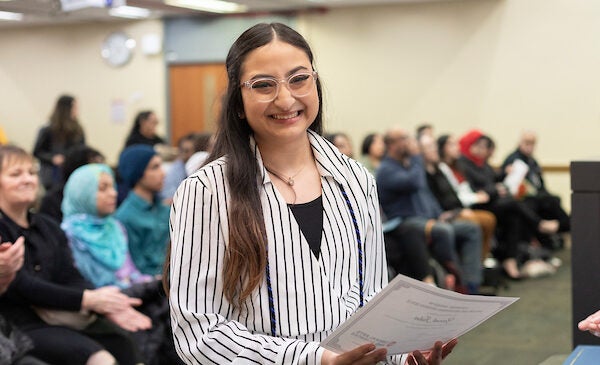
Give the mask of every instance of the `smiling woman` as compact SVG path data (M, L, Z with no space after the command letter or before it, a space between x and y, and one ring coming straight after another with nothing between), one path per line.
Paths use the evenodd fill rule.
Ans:
M123 295L114 287L96 289L82 277L73 264L72 255L65 236L59 226L50 218L30 212L29 208L35 200L38 187L38 179L33 157L21 148L10 146L0 146L0 236L3 242L18 243L24 240L25 248L23 265L6 292L0 299L0 311L31 338L35 347L32 354L49 363L97 365L111 363L128 364L132 365L140 362L139 352L124 328L133 331L143 328L145 317L133 309L131 305L140 305L140 300ZM71 327L65 322L51 324L43 314L61 314L53 318L64 318L86 317L91 321L80 328ZM86 315L90 313L98 313L98 317Z
M3 193L2 200L9 204L23 204L28 205L35 201L38 185L38 170L29 155L25 154L11 153L7 153L1 156L0 164L2 164L0 178L0 185ZM16 148L12 146L5 146L1 148L6 152L10 152Z
M322 137L321 85L313 66L313 53L301 34L282 24L256 24L244 32L232 45L226 61L229 82L214 148L205 165L181 184L173 200L171 219L170 299L174 335L179 355L188 364L206 363L271 362L277 364L374 364L383 360L404 365L408 355L386 356L386 350L367 343L339 356L318 344L376 294L388 281L376 186L372 175L358 163L339 152L337 148ZM416 351L411 364L439 364L456 343L451 342L443 349L440 342L427 358Z

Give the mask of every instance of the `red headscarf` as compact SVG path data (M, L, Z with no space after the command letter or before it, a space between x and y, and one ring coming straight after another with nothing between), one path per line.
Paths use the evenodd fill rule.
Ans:
M470 151L471 146L481 137L484 135L480 130L474 129L469 131L459 139L459 144L461 153L470 160L474 162L478 166L483 166L485 162L482 158L473 155Z

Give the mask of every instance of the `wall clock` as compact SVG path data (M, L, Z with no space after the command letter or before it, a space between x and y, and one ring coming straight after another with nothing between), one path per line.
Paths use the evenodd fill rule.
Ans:
M118 32L114 32L108 35L103 41L101 49L101 56L110 66L117 67L123 66L129 62L132 57L134 48L136 44L135 40L130 37L125 33L120 31Z

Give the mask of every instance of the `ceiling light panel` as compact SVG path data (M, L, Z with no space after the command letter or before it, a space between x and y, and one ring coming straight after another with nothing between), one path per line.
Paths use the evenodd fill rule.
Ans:
M226 1L218 0L167 0L164 2L168 5L187 8L197 10L216 13L234 13L245 12L247 8L246 6L238 3Z

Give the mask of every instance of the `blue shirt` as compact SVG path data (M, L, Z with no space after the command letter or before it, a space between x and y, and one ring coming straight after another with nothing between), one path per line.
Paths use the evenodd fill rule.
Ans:
M166 251L169 240L169 220L170 208L157 200L152 204L143 199L133 191L131 191L115 213L115 218L125 226L128 237L130 254L136 266L142 273L152 275L161 274L166 255Z
M426 177L426 173L421 156L412 156L409 162L406 166L386 155L382 161L377 172L376 177L380 204L388 219L416 217L435 219L442 213L442 209L430 190L427 183Z
M163 199L171 199L175 193L175 192L181 183L187 176L185 168L185 163L181 159L177 159L170 165L167 171L165 176L163 188L159 195Z

